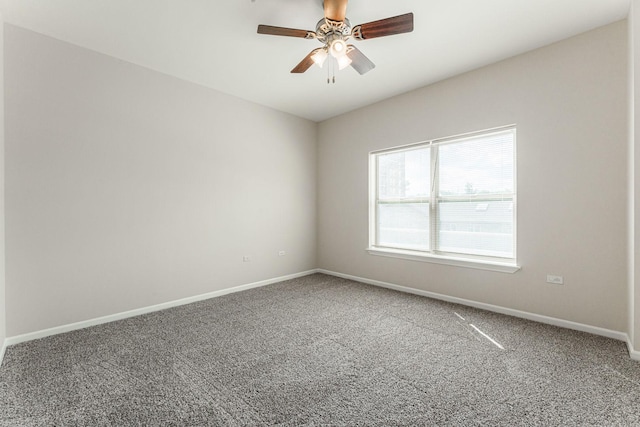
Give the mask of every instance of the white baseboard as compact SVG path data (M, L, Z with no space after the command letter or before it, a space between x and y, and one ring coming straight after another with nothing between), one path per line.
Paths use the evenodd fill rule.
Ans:
M9 346L46 337L111 322L141 315L188 304L254 288L260 287L279 282L306 276L317 272L316 269L279 277L229 288L159 304L83 321L16 336L6 338L5 343L0 354L3 357L5 348ZM2 357L0 358L0 367L2 362Z
M385 282L344 274L322 269L315 269L302 272L238 286L182 299L83 321L7 338L0 348L0 366L1 366L7 347L16 344L89 327L124 319L221 296L254 288L260 287L317 273L321 273L386 288L477 308L552 325L594 334L626 342L630 356L634 360L640 361L640 351L636 351L626 333L606 329L565 320L474 301L407 287Z
M7 347L8 347L7 340L5 339L0 347L0 366L1 368L2 364Z
M630 338L628 336L627 338L627 345L628 349L631 359L638 361L640 361L640 351L635 350Z
M356 281L376 286L413 294L472 307L534 321L542 323L565 328L589 333L614 339L621 341L626 341L630 346L630 342L626 333L578 323L570 321L527 312L450 296L398 285L390 283L354 276L330 271L322 269L318 269L319 273L326 274ZM633 354L630 347L631 358L635 358ZM640 353L634 352L638 358Z

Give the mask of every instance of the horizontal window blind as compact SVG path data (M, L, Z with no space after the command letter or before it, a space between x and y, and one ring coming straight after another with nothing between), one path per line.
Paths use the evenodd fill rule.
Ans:
M377 231L377 245L385 247L429 251L430 221L429 217L430 191L430 147L424 147L385 154L377 157L377 201L376 205Z
M514 194L514 155L513 132L509 130L470 138L458 142L454 141L438 145L438 172L437 216L438 240L437 251L509 258L514 257L514 212L513 208Z

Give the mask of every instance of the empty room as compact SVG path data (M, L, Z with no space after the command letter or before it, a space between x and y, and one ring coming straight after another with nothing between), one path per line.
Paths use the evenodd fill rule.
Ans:
M640 0L430 0L426 1L338 0L3 0L0 13L0 426L224 426L229 425L640 426Z

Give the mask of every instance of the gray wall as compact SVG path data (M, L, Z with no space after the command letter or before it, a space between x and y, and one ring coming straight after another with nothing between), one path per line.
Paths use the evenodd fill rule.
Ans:
M368 107L321 123L319 127L318 254L319 268L582 323L618 331L627 331L627 152L627 34L626 20L584 34ZM518 261L522 268L515 275L373 256L365 252L368 242L368 153L373 150L515 123L517 128L518 194ZM547 273L564 276L565 286L545 284Z
M629 275L628 304L629 308L628 333L635 351L640 351L640 170L635 170L640 167L640 43L640 7L635 0L631 5L628 22L629 48L628 52L629 60L629 97L628 101L629 111L629 144L630 156L629 181L630 185L629 198Z
M318 125L9 25L5 27L6 83L6 256L7 336L14 336L318 267L340 272L621 331L629 329L627 250L627 43L626 22L620 22L333 119ZM511 275L367 255L367 167L368 151L513 123L518 126L518 258L523 270ZM546 273L564 275L565 286L545 284ZM250 263L241 262L244 255L253 257Z
M7 327L9 337L316 268L316 124L9 25L5 28L6 81L6 181ZM286 256L278 256L278 250L286 250ZM245 254L253 260L243 264Z
M6 310L5 279L5 202L4 191L5 171L4 158L5 154L4 131L4 21L2 15L0 15L0 349L2 349L7 336L6 329Z

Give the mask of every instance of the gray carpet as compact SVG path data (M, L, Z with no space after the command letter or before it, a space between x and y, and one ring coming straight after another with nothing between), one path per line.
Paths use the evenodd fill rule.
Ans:
M622 342L379 288L320 274L9 347L0 371L0 426L108 426L322 425L527 426L640 426L640 363L631 361Z

